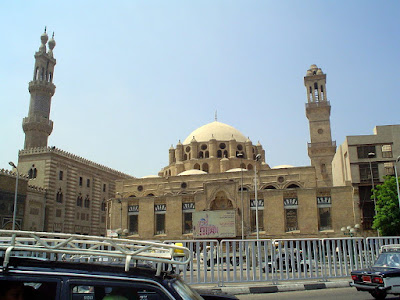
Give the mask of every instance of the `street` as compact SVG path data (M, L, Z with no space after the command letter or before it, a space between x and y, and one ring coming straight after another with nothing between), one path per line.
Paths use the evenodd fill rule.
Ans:
M305 300L314 299L335 300L339 299L344 300L375 300L368 292L358 292L355 288L348 287L344 288L338 288L303 291L286 292L274 293L254 294L242 295L237 295L237 298L242 299L250 300L269 299L292 299ZM396 296L390 295L385 299L400 299Z

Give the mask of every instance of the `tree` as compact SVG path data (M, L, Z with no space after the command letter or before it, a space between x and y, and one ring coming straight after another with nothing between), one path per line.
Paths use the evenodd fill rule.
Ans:
M386 176L383 184L377 185L373 192L372 198L375 196L376 202L376 215L374 218L373 225L372 227L380 232L384 236L395 236L400 234L400 213L398 197L397 192L396 177L392 176Z

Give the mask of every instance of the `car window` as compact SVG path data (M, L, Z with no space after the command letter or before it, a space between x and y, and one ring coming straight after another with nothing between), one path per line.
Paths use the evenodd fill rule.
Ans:
M55 300L57 291L57 282L46 282L32 281L12 280L7 279L3 280L0 280L0 299L33 300L38 300L42 299Z
M399 268L400 266L400 253L386 252L380 255L374 265L376 267L386 267Z
M156 286L140 283L123 284L119 283L109 282L110 283L105 283L90 285L74 284L70 286L70 299L73 300L146 300L165 299L169 299L165 291Z

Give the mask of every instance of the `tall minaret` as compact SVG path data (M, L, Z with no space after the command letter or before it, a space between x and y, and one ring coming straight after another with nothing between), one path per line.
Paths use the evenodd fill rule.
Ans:
M49 118L50 115L51 99L55 91L55 86L52 82L53 80L54 68L56 61L53 56L53 50L56 44L54 38L54 32L52 38L48 41L48 36L45 28L45 32L41 36L41 45L39 49L35 54L35 63L33 79L29 84L29 91L31 95L30 99L29 112L27 117L23 119L23 129L25 133L25 140L24 149L39 147L47 147L48 138L52 131L53 127L53 123ZM46 46L47 40L49 51L46 50Z
M332 186L332 160L336 150L336 142L332 140L331 134L330 115L331 108L330 103L327 98L326 87L326 75L314 63L307 72L306 76L304 78L304 84L307 90L306 115L309 121L311 143L308 143L308 154L311 160L311 164L315 167L316 171L318 186Z

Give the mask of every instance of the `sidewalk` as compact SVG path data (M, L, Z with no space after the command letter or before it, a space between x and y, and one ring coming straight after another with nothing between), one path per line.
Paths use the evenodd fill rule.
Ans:
M352 280L345 278L338 279L331 279L327 281L318 281L314 280L304 281L283 281L276 284L269 282L261 283L263 282L235 283L229 283L222 287L219 287L214 284L192 285L195 290L201 293L210 294L228 294L233 295L248 294L271 293L293 291L310 290L332 288L338 288L349 287L349 282Z

